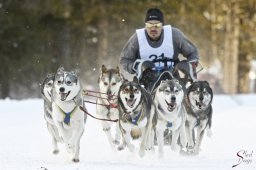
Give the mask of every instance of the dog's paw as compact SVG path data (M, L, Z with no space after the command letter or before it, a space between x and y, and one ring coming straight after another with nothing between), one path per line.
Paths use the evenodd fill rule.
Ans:
M104 130L102 131L106 132L110 131L111 128L110 127L106 127L102 129Z
M148 147L145 149L147 151L151 151L155 149L153 148L155 147L152 146Z
M132 144L128 146L129 151L132 152L135 150L134 144L133 146Z
M119 145L120 143L121 142L117 140L113 140L113 144L115 145Z
M194 150L194 146L187 146L187 152L193 152Z
M59 151L60 150L56 149L54 150L53 151L54 156L55 155L59 153Z
M158 159L163 159L164 157L164 153L163 152L159 152L158 155Z
M68 153L73 153L74 151L74 146L73 145L68 143L68 144L65 145L66 149Z
M123 145L119 145L121 146L117 146L119 147L117 148L119 151L124 150L125 146Z
M145 150L144 149L140 149L139 153L140 157L144 157L145 155Z
M80 160L77 158L73 158L72 161L76 163L78 163Z
M179 149L178 145L174 144L175 145L171 145L171 149L172 151L177 152Z
M198 149L195 147L189 146L191 147L187 147L187 155L191 156L195 156L199 154L199 149Z
M147 150L146 149L147 153L151 154L155 154L155 148L151 148L150 150Z
M179 154L182 156L189 156L188 152L186 151L188 150L182 149L179 151Z
M207 135L208 137L212 137L212 132L209 128L209 130L207 130Z

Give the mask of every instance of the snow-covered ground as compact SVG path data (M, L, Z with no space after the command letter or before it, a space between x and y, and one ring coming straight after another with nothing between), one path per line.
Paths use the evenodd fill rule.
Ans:
M213 136L209 138L205 136L202 146L202 150L198 156L185 157L171 151L169 147L165 147L165 159L158 159L157 152L154 154L148 154L144 157L140 158L137 153L131 153L127 150L118 152L112 152L107 141L99 121L88 117L81 143L80 163L73 163L70 156L61 143L60 148L60 152L57 156L52 154L51 138L47 130L43 116L43 99L29 99L20 101L10 100L0 100L0 170L91 170L95 169L100 170L126 170L130 169L137 170L166 170L186 170L203 169L217 170L240 169L256 169L256 95L237 95L233 96L219 95L215 95L213 103L214 112L213 113L213 124L212 128ZM87 104L87 107L90 113L95 114L95 106ZM239 161L244 161L235 168L231 166L239 163ZM242 154L242 150L246 151L246 156ZM237 153L244 158L238 157Z

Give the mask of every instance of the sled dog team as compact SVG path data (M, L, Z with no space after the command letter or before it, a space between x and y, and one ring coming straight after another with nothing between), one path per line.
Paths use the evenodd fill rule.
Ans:
M106 135L109 143L113 149L122 150L127 147L132 153L135 149L134 139L139 141L139 154L142 158L147 151L153 151L157 146L159 157L164 157L164 145L170 145L172 150L188 155L195 155L199 154L201 142L206 131L209 137L211 134L212 106L213 92L209 85L206 81L195 81L188 86L172 76L169 72L165 72L160 75L167 79L160 79L156 82L154 90L150 93L142 87L136 77L131 81L125 80L118 68L107 68L102 64L100 75L98 80L99 88L99 95L96 102L96 117L101 119L102 128ZM84 111L79 108L82 107L86 110L84 102L83 90L77 70L67 71L61 66L55 74L48 74L41 86L41 91L44 101L44 115L47 125L48 130L52 138L53 154L58 154L59 150L58 143L63 143L68 151L72 156L72 162L79 162L80 140L83 134L87 116ZM104 121L105 120L114 120L118 118L118 122Z

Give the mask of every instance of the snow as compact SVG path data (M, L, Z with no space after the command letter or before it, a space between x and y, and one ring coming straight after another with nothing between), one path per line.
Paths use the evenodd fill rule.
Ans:
M18 101L14 100L0 100L1 115L0 124L0 169L3 170L92 170L126 170L130 169L137 170L155 170L168 170L172 169L179 170L194 170L207 169L212 170L245 169L256 169L256 137L255 133L256 125L256 95L236 95L232 96L224 95L215 95L213 103L213 123L212 130L213 134L211 138L205 137L203 141L200 154L197 156L182 156L177 153L170 150L170 147L165 146L165 159L159 159L157 153L157 146L155 153L149 153L141 159L137 153L131 153L127 150L114 152L110 148L105 135L98 120L88 117L85 127L85 131L81 141L80 163L73 163L70 156L66 151L62 143L60 146L60 152L57 156L52 154L51 138L47 130L43 114L43 99L30 99ZM252 153L251 157L243 157L244 162L232 169L232 165L238 164L240 160L237 154L240 150L244 150L248 153ZM89 103L87 107L90 113L95 114L95 106ZM252 160L248 164L244 160Z

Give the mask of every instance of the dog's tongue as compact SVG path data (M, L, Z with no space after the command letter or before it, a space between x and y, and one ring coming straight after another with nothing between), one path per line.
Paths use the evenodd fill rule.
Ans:
M170 102L169 104L167 100L165 100L165 101L167 105L167 110L171 112L176 108L177 104L176 102Z
M127 99L127 104L129 107L133 107L133 106L135 102L135 100L133 99L129 99L128 101Z
M169 104L167 109L171 112L176 108L176 103L173 103Z
M61 99L62 101L66 100L67 96L67 93L60 93Z
M68 93L60 93L61 100L64 101L65 101L69 94L70 94L70 90Z
M201 107L205 105L203 104L205 103L196 101L196 105L200 108L199 109L203 108Z

